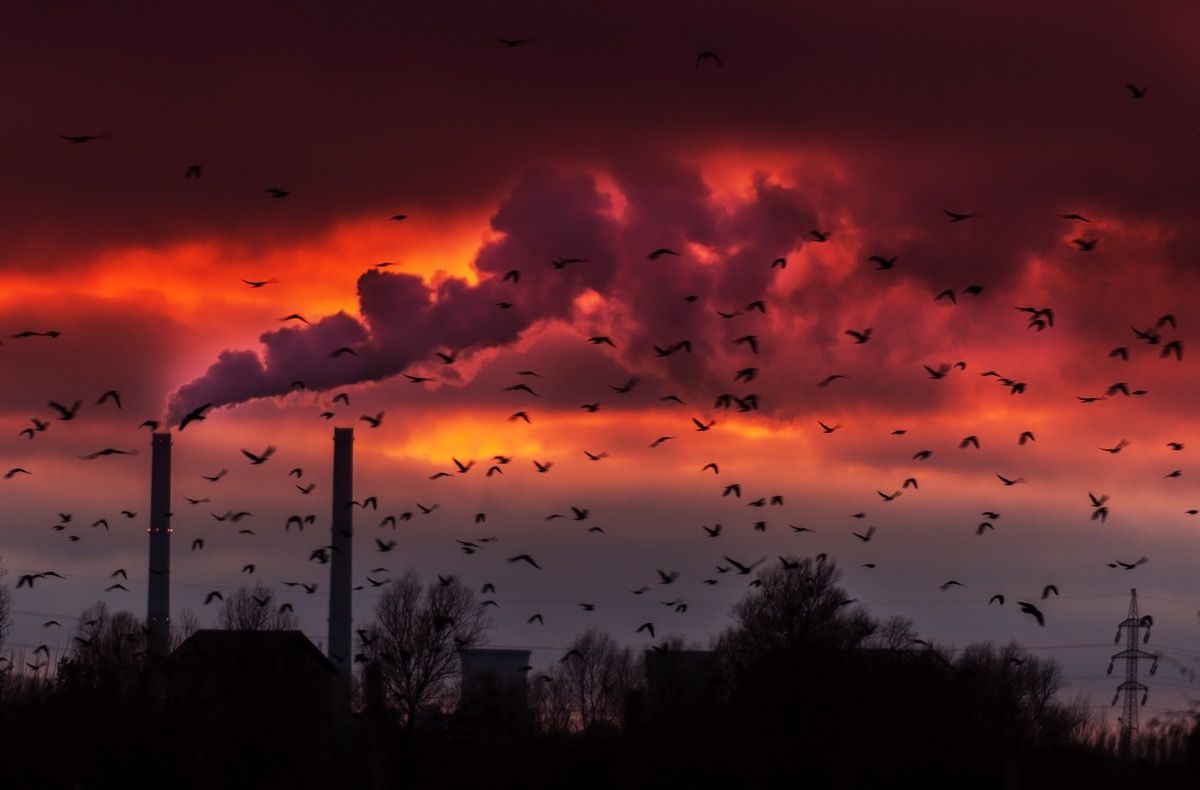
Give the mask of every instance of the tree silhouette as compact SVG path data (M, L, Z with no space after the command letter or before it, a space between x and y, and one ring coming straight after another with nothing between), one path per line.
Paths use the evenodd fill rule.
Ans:
M886 650L899 650L912 647L916 636L911 619L896 615L878 624L874 630L864 642L864 647Z
M996 736L1010 740L1019 734L1025 745L1063 743L1075 735L1082 735L1082 727L1087 714L1076 706L1064 706L1055 699L1063 685L1062 670L1055 661L1038 658L1011 642L998 649L992 644L974 644L966 647L955 663L959 680L982 722L994 727Z
M139 681L140 672L144 666L146 654L146 632L141 621L127 611L111 612L105 602L99 601L81 611L78 630L73 634L68 652L59 662L56 679L57 685L66 693L95 693L103 695L105 699L115 699L129 692Z
M11 600L11 591L8 585L3 581L8 572L0 562L0 648L2 648L6 638L12 627Z
M481 644L490 623L473 590L454 577L422 587L416 572L410 569L387 586L377 603L375 611L376 621L358 635L361 652L367 660L379 663L385 693L397 710L406 728L411 729L424 708L435 703L449 703L449 682L458 670L458 649Z
M198 616L192 608L184 607L177 618L171 623L170 636L168 646L169 652L173 652L180 644L201 628Z
M227 630L293 630L299 628L299 620L291 610L281 610L272 590L261 583L256 583L253 589L243 586L225 598L218 616L218 627Z
M877 628L862 606L853 605L844 590L837 585L842 573L831 560L807 558L796 560L790 558L787 567L773 566L757 573L758 586L732 608L735 625L722 634L718 647L732 661L743 664L777 653L789 654L812 649L847 649L860 646Z
M638 684L643 669L629 647L618 644L612 636L594 627L576 637L570 644L564 657L545 674L549 679L535 681L536 695L535 700L538 716L543 728L548 731L587 730L600 725L620 726L628 692Z

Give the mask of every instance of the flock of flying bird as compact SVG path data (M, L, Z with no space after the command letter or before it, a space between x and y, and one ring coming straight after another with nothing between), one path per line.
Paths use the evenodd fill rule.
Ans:
M1134 343L1152 347L1160 359L1182 361L1183 341L1166 335L1179 329L1174 315L1166 314L1145 327L1133 327L1130 343L1114 347L1108 357L1128 362ZM17 436L31 442L57 424L77 421L86 400L80 397L67 404L49 399L47 414L33 416ZM718 585L720 575L748 576L769 560L765 557L746 562L722 552L713 574L701 581L705 585ZM716 393L712 410L755 412L762 406L759 393ZM1056 317L1053 306L1014 306L1026 322L1026 328L1039 333L1054 330ZM1084 406L1110 398L1145 396L1147 391L1117 380L1101 394L1076 396ZM928 380L940 382L966 373L966 360L922 365ZM396 530L399 523L432 514L440 505L417 503L415 509L383 517L377 527ZM972 283L960 289L948 288L934 295L934 301L953 303L982 296L985 286ZM639 595L680 582L681 572L656 568L654 578L629 593ZM42 589L48 582L65 578L54 570L20 574L15 589ZM215 404L205 403L193 406L174 426L180 433L208 419ZM540 397L533 381L542 379L535 370L518 371L523 379L504 389L519 396ZM476 467L476 460L451 458L452 468L432 472L431 481L465 476ZM768 301L760 297L733 311L716 311L716 319L728 321L740 315L768 313ZM749 332L731 341L751 361L758 358L764 338ZM61 331L27 329L7 336L9 342L55 341ZM652 346L656 359L694 352L692 339ZM908 490L920 488L917 476L911 474L894 490L875 490L881 503L891 503ZM990 369L981 373L1017 396L1024 394L1028 384ZM275 458L278 449L272 444L261 450L241 449L241 455L250 466L262 466ZM1105 522L1109 516L1108 495L1088 493L1092 521ZM548 513L544 520L589 521L592 509L572 504L567 512ZM303 497L312 494L317 484L304 478L303 468L292 467L286 477ZM872 254L865 259L876 271L889 272L901 265L899 255ZM91 462L109 456L138 455L137 448L105 447L78 457ZM503 476L515 457L498 454L487 461L484 477ZM488 536L455 542L466 556L480 553L498 538ZM350 393L336 393L318 417L329 421L337 416L336 407L350 408ZM120 392L111 389L93 398L93 408L123 409ZM389 569L376 566L356 589L378 588L388 583ZM852 345L868 345L875 337L874 327L844 329ZM434 351L430 365L453 366L465 348ZM760 366L749 364L732 372L732 382L750 384L759 378ZM210 515L215 521L238 524L254 515L248 511L231 509ZM539 571L544 567L531 552L509 555L506 562ZM985 509L974 534L981 536L994 529L1002 513ZM747 505L756 508L782 507L785 495L776 493L748 500ZM284 523L283 532L315 525L317 516L293 514ZM1018 609L1044 627L1047 618L1038 604L1018 600ZM1081 235L1069 241L1079 253L1095 252L1101 240ZM127 570L118 567L104 593L126 592ZM617 396L629 395L642 381L633 375L625 383L607 385L607 391ZM982 214L942 209L947 222L956 223L979 220ZM714 418L690 417L689 429L705 434L719 424ZM328 564L333 545L323 545L309 551L308 562ZM706 51L696 57L695 68L724 66L716 52ZM617 349L619 338L599 334L585 339L592 346ZM60 135L67 142L78 145L108 138L108 134ZM581 257L558 257L548 263L556 270L588 263ZM286 580L281 584L313 595L320 588L317 582ZM650 262L682 254L670 247L657 247L644 256ZM72 513L59 513L52 530L66 533L75 522ZM358 417L371 430L380 428L385 422L385 411ZM810 244L828 243L834 230L813 229L807 234ZM516 300L523 273L515 269L504 273L502 281L511 284ZM397 549L397 539L372 538L376 552L387 553ZM549 459L528 459L537 474L550 474L555 463ZM1132 570L1148 562L1144 556L1132 561L1114 560L1108 567ZM957 448L977 451L981 446L978 434L964 435ZM876 526L870 526L850 533L865 545L876 536ZM834 372L813 383L825 389L850 376ZM280 281L274 278L241 280L246 287L260 290ZM30 468L15 466L2 474L6 481L34 474ZM719 497L742 498L740 483L723 484ZM778 556L779 565L786 573L801 569L801 563L788 556ZM661 603L679 614L687 611L688 603L679 596ZM363 511L380 509L377 495L352 503ZM517 409L506 420L532 424L530 409ZM184 179L201 179L205 168L195 163L185 168ZM402 374L414 385L438 381L426 371L422 375ZM719 524L702 526L705 537L718 540L725 528ZM713 460L698 467L699 474L721 475L719 463ZM1025 483L1024 477L995 474L1004 487ZM1063 213L1059 219L1084 225L1091 221L1079 213ZM264 191L273 199L286 199L292 191L271 186ZM329 350L330 359L358 355L348 346ZM609 452L582 450L589 462L599 462L609 457ZM655 622L645 621L635 631L656 639ZM506 49L533 43L533 39L499 39ZM821 434L835 434L843 425L817 421ZM230 473L226 467L203 479L215 486ZM659 402L687 405L678 394L657 395ZM676 436L664 433L648 443L649 450L659 447ZM762 264L778 271L787 268L787 259L780 257ZM219 589L205 595L204 605L226 600ZM585 413L595 413L602 407L599 399L578 406ZM1116 455L1129 444L1123 438L1102 451ZM924 449L912 454L912 462L928 461L934 450ZM310 324L299 312L280 317L280 321ZM1038 441L1032 430L1018 435L1019 446ZM1128 84L1132 99L1145 98L1147 88ZM1057 585L1044 585L1039 600L1058 595ZM184 497L190 507L210 503L207 497ZM544 625L544 614L534 611L525 623ZM938 587L944 592L964 584L951 578ZM163 425L151 418L137 426L154 431ZM198 537L189 544L192 552L202 551L207 543ZM1005 606L1006 596L997 592L987 604ZM91 523L91 528L111 528L106 516ZM241 573L254 575L258 564L244 563ZM581 612L595 611L596 603L579 602ZM495 594L494 583L483 583L481 594ZM136 510L123 510L121 518L137 520ZM794 533L811 532L812 528L788 524ZM766 532L766 520L754 522L754 531ZM475 513L473 523L486 523L486 513ZM591 525L588 532L606 535L603 526ZM689 304L699 300L695 295L676 295ZM1170 442L1170 451L1183 451L1183 442ZM483 607L500 606L494 598L486 598ZM511 309L513 301L496 303L498 309ZM77 543L82 537L71 531L66 540ZM294 381L292 390L305 390L304 381ZM253 535L255 530L240 526L238 534ZM403 221L408 215L395 213L388 220ZM451 576L439 576L440 584L451 584ZM257 599L260 606L271 605L271 598ZM895 429L892 436L905 436L907 429ZM852 514L854 519L866 519L866 511ZM48 620L45 627L59 627L58 620ZM1177 469L1166 477L1181 475Z

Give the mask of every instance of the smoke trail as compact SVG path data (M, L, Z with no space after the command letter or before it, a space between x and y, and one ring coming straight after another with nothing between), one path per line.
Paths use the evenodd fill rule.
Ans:
M691 333L697 340L720 329L711 325L710 297L740 301L760 297L775 275L768 263L798 246L814 216L795 191L763 182L757 185L754 198L732 213L714 201L698 172L667 164L617 175L627 202L622 218L614 217L610 198L599 191L592 176L536 172L521 179L490 221L500 238L483 246L474 263L480 276L477 285L452 277L432 285L413 275L369 270L356 282L361 319L340 312L307 326L279 328L261 335L262 350L225 350L202 376L178 388L169 399L168 418L171 423L199 404L226 405L287 394L299 380L306 389L319 390L392 377L442 351L471 351L510 345L537 325L553 320L573 321L577 297L592 291L604 300L609 320L621 322L625 359L635 362L652 343L678 341L664 333ZM699 265L688 253L691 243L701 243L722 257L721 266ZM682 254L647 261L647 251L666 246ZM700 308L674 297L674 292L695 294L703 301ZM510 271L520 272L518 283L504 277ZM554 259L581 259L556 266Z

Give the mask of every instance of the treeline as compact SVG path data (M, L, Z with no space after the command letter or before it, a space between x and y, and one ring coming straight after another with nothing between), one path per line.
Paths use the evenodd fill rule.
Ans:
M520 787L622 788L699 786L857 788L916 786L931 788L1200 787L1200 728L1186 715L1144 731L1131 760L1118 760L1115 732L1091 716L1084 700L1063 700L1063 675L1056 663L1009 645L978 644L954 651L920 640L906 619L876 620L842 590L835 562L805 557L763 570L731 613L731 625L703 651L661 633L652 650L638 653L597 628L583 632L551 666L523 668L527 705L488 704L486 695L458 706L458 650L484 644L489 626L487 601L453 576L423 585L412 570L389 584L378 601L374 621L357 632L354 717L344 728L307 703L306 688L247 664L225 674L224 686L237 689L234 702L213 708L170 693L170 677L146 658L142 621L99 603L83 611L67 652L50 668L48 656L21 656L0 668L0 787ZM218 624L241 632L294 630L296 618L263 586L233 592L222 603ZM176 628L175 645L196 629L194 619Z

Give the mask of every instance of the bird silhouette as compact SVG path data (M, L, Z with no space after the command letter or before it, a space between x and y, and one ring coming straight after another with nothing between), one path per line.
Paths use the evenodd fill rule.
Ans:
M940 363L936 369L926 365L923 366L930 379L944 379L952 368L948 363Z
M871 327L868 327L861 331L862 332L851 329L846 330L844 334L851 336L854 340L856 344L864 344L870 340L873 331Z
M92 453L79 456L82 460L94 460L103 457L117 455L138 455L139 451L136 449L125 450L114 448L105 448Z
M762 558L748 565L739 562L727 556L723 556L723 559L730 564L733 568L737 570L740 575L747 575L751 573L753 569L763 562L765 558Z
M1045 627L1045 619L1044 615L1037 606L1031 603L1021 601L1017 601L1021 612L1033 616L1036 620L1039 626Z
M213 403L206 403L194 408L182 417L179 424L179 430L183 431L190 423L202 421L206 418L205 412L213 407Z
M244 449L241 450L242 454L251 461L251 465L260 465L266 462L276 451L276 446L268 446L262 453L256 454Z
M1099 448L1101 450L1110 454L1117 454L1131 443L1125 439L1121 439L1115 446L1107 448L1103 447Z
M53 339L57 338L61 336L61 332L57 330L36 331L34 330L26 330L10 335L11 339L18 339L38 337L43 337Z
M72 135L60 134L59 137L71 144L84 144L96 140L107 139L109 136L107 132L99 134L92 134Z
M656 260L664 256L679 256L679 253L669 248L656 248L648 253L645 257L649 260Z
M74 419L82 405L82 401L76 400L70 407L64 406L56 402L52 401L48 403L49 407L58 412L58 419L64 421L69 421Z

